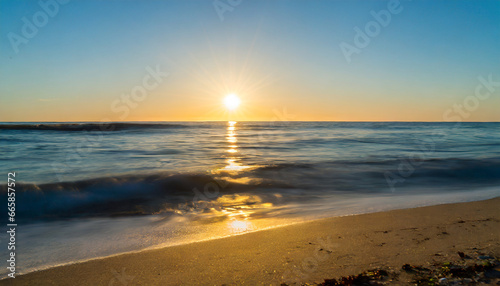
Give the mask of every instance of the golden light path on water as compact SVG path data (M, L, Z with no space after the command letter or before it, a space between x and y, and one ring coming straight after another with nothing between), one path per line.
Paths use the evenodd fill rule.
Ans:
M230 154L226 160L227 166L225 166L224 170L232 172L237 172L248 168L248 166L244 166L237 162L238 158L238 142L237 138L236 129L237 121L228 121L226 141L227 139L228 147L227 152ZM238 233L248 231L253 229L252 223L248 220L252 210L246 209L242 209L241 207L245 207L243 204L238 210L233 208L227 208L222 210L229 218L228 226L233 233Z
M174 218L171 223L188 226L179 228L179 236L154 247L154 248L220 238L248 233L291 224L303 221L303 218L287 217L288 209L287 204L281 204L283 196L270 190L265 191L261 194L249 188L240 188L250 183L254 183L259 179L246 172L262 166L245 164L245 158L252 154L242 154L241 143L238 137L238 122L230 120L225 128L224 141L225 145L221 150L221 155L224 159L224 164L214 168L211 172L216 180L211 182L211 191L215 196L206 195L203 189L198 190L202 198L191 211L184 212L179 210L180 216ZM219 191L214 191L214 187Z
M282 219L278 222L275 217L276 212L281 211L272 202L266 201L259 195L250 193L223 193L219 192L219 196L209 201L204 211L198 213L198 217L194 218L198 225L204 225L211 229L209 237L217 237L221 235L231 235L260 230L283 223ZM225 165L213 171L221 182L228 182L228 186L220 185L220 189L231 190L231 184L245 184L254 179L246 177L242 171L247 171L259 167L246 165L242 162L243 156L239 149L238 138L237 133L238 129L236 121L229 121L226 128L225 141L226 145L224 149ZM281 198L281 194L269 194L278 200Z
M238 142L237 138L236 129L237 121L228 121L226 140L228 144L227 152L233 154L232 156L228 156L226 160L227 166L224 167L224 170L229 171L240 171L249 168L249 166L244 166L237 162L238 158L237 152L239 153L237 142Z

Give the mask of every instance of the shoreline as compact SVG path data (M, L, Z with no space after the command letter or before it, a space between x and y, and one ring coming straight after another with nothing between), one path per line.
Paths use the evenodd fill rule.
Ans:
M496 197L492 188L488 188L482 190L470 192L465 195L459 192L451 199L448 194L443 197L443 194L425 195L406 195L402 197L396 196L391 196L392 205L391 206L384 196L376 196L369 199L369 204L359 202L368 199L367 197L357 198L344 198L341 205L335 206L336 202L330 202L332 208L342 209L344 204L351 202L356 202L357 206L351 206L349 212L343 211L333 213L329 212L320 216L316 215L312 216L288 218L281 218L279 223L250 230L222 235L196 239L168 241L140 248L117 252L99 256L75 259L72 261L63 261L30 268L25 271L16 273L19 276L29 274L35 272L47 270L54 268L76 264L128 254L139 253L145 251L153 250L190 244L236 236L298 224L307 223L325 219L336 218L367 214L397 210L412 209L421 207L488 200ZM83 221L84 224L93 221L93 217ZM0 280L9 278L2 273ZM78 226L82 221L76 220L74 225ZM213 235L215 231L208 231L206 235ZM120 219L134 218L132 217L121 217ZM404 199L406 203L401 203L400 199ZM474 195L474 200L470 197ZM79 246L74 244L70 246ZM28 227L25 224L24 228Z
M406 257L409 263L427 262L420 255L417 259L400 254L405 245L393 245L400 237L413 236L409 242L416 247L416 254L420 251L418 246L433 240L442 248L449 248L444 241L459 242L464 239L464 233L454 233L444 230L434 238L426 231L418 231L422 228L428 229L432 226L444 229L453 225L451 221L463 221L459 227L482 228L478 234L474 234L462 248L471 248L471 243L476 244L475 248L491 252L491 255L500 256L499 210L500 198L488 199L490 200L447 204L327 218L302 222L224 237L160 248L146 249L62 265L27 273L16 277L16 283L31 284L35 283L60 285L70 283L108 285L120 277L129 277L130 285L145 284L206 284L240 284L244 282L251 284L267 284L278 285L283 282L321 283L321 279L333 278L342 275L351 275L368 270L367 266L387 266ZM365 249L364 254L371 253L371 258L354 264L341 261L354 254L345 253L346 247L354 252ZM381 263L379 255L372 255L385 247L399 252L391 256L385 255L388 261ZM196 269L204 274L199 276L186 274L188 269ZM471 226L473 218L488 226ZM230 268L240 274L235 277L223 269ZM0 284L9 285L13 283L11 279L2 279ZM367 233L368 229L384 228L390 229ZM440 249L441 257L450 257L444 254L450 249ZM405 225L409 228L391 229L397 225ZM482 239L482 235L490 237L490 241ZM154 261L166 263L158 266ZM380 239L380 243L373 245L374 241ZM336 265L332 269L324 265ZM332 224L340 226L332 229ZM429 212L437 215L430 217ZM76 282L73 277L80 277ZM276 256L271 254L277 250ZM346 243L347 236L351 239ZM429 252L428 245L425 252ZM136 265L130 261L137 261Z

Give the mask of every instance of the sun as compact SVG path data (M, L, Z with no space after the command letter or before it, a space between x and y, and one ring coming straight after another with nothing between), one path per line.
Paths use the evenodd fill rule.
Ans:
M237 95L233 94L230 94L226 96L224 100L224 103L228 110L234 110L239 106L241 101L240 100Z

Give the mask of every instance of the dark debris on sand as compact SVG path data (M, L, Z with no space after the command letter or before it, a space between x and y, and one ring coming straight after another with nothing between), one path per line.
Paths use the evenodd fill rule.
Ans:
M402 265L401 269L396 271L392 270L377 269L364 272L360 274L342 277L335 279L326 279L322 283L313 285L330 286L350 285L354 286L375 285L448 285L452 286L459 285L500 285L500 261L495 257L482 254L473 258L462 252L458 252L458 256L462 259L456 263L449 262L437 263L431 266L425 267L417 265L406 264ZM312 285L314 284L302 284L305 285ZM283 286L288 284L281 284Z
M345 277L342 277L338 279L327 279L322 283L317 285L326 286L349 285L385 285L381 282L389 281L389 273L382 269L377 269L375 270L367 271L357 275L353 275Z

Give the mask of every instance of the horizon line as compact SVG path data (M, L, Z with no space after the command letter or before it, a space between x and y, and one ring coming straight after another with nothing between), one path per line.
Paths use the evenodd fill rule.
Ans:
M155 122L228 122L232 121L239 122L353 122L366 123L371 122L402 123L468 123L500 123L500 121L420 121L416 120L412 121L396 120L377 120L373 121L363 120L171 120L151 121L144 120L140 121L0 121L0 123L132 123Z

